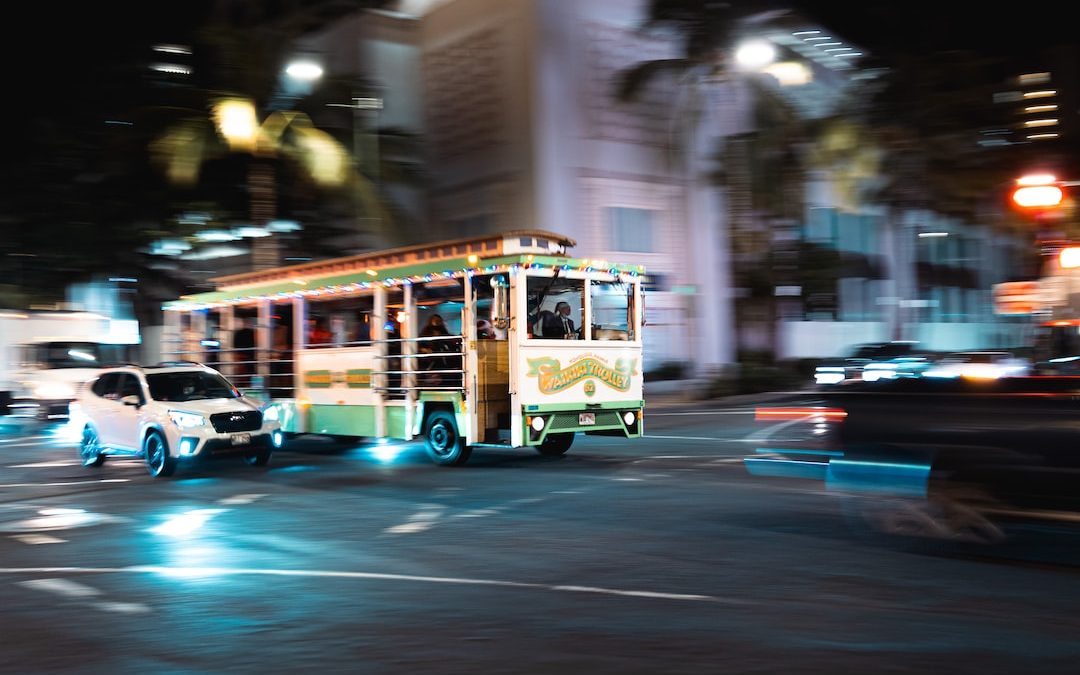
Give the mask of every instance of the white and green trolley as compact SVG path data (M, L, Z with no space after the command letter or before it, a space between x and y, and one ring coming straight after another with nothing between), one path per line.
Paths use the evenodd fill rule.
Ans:
M271 403L265 414L278 415L285 432L410 440L423 435L431 459L442 465L463 464L476 447L531 447L543 454L565 454L577 433L639 438L643 430L642 329L642 266L566 256L574 241L547 231L517 231L375 252L217 278L217 291L190 295L166 304L163 352L168 359L203 362L224 372L240 388ZM432 315L439 315L446 330L430 329Z

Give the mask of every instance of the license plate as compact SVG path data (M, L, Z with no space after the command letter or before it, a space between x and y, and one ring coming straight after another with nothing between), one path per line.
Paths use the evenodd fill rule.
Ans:
M595 425L595 413L579 413L579 425L584 426L591 425Z
M251 435L248 433L243 433L239 434L233 434L231 437L231 441L232 445L245 445L250 444L251 440Z

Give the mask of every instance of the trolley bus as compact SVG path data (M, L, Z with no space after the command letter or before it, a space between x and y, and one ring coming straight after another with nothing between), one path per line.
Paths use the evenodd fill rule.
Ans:
M546 455L564 455L578 433L638 438L643 430L642 319L642 266L568 257L567 250L576 242L553 232L527 230L407 247L216 278L216 291L187 296L166 304L163 352L170 359L207 363L224 373L244 392L265 402L264 414L277 416L285 432L406 440L423 437L431 460L442 465L462 465L477 447L530 447Z

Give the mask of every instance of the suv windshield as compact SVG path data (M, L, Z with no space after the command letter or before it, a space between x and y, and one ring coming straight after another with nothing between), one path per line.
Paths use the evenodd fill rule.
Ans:
M192 372L176 372L153 374L147 376L147 383L153 400L181 402L185 401L216 398L238 398L240 393L218 374L201 371Z

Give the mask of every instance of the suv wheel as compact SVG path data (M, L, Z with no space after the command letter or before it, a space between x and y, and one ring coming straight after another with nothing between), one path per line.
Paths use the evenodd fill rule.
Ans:
M176 467L176 460L170 456L166 441L158 431L152 431L147 436L144 442L144 455L150 475L156 478L172 476Z
M90 467L97 467L102 465L105 459L96 430L89 424L84 427L79 449L80 456L83 466Z

